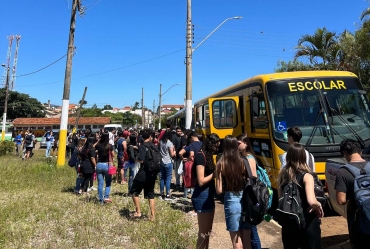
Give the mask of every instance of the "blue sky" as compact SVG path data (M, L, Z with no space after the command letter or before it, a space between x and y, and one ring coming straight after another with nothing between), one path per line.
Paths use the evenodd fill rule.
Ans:
M77 16L75 38L76 54L73 59L73 64L70 97L70 103L78 103L82 96L84 87L88 87L86 98L88 108L95 104L99 107L109 104L116 107L132 106L136 101L140 102L142 89L144 87L144 105L153 109L153 100L158 106L159 84L164 92L174 84L183 83L170 89L162 98L164 104L183 104L185 95L185 46L186 0L81 0L87 8L84 18ZM193 53L193 102L233 84L257 74L273 72L278 60L289 60L293 58L294 48L299 38L305 34L313 34L317 28L325 27L329 30L339 33L346 29L353 32L360 23L359 15L370 4L363 0L322 0L300 1L286 0L282 1L262 0L258 1L236 0L192 0L192 19L194 26L194 47L228 17L243 16L241 20L229 20L223 25ZM5 64L8 45L7 35L15 34L21 35L17 68L17 75L32 73L50 64L66 54L72 0L2 0L0 6L0 14L2 21L0 28L0 62ZM25 93L45 104L49 99L52 104L62 105L66 57L51 66L34 74L17 78L14 90Z

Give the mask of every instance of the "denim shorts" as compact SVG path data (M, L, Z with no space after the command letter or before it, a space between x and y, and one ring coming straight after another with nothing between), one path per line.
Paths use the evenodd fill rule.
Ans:
M239 191L241 192L225 192L224 201L224 208L226 224L226 230L230 232L235 232L241 230L241 229L246 230L250 230L252 226L252 225L246 222L242 222L241 215L242 211L241 204L241 200L243 192L244 191Z
M215 208L215 200L214 202L215 188L213 182L208 186L210 187L201 187L197 184L195 187L194 192L192 196L192 204L195 212L197 213L201 213L214 212Z

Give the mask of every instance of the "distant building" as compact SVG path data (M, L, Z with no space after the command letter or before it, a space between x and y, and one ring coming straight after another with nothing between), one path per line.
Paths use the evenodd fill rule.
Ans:
M60 118L18 118L13 120L14 131L22 130L31 129L35 132L35 136L42 136L45 130L56 129L60 129ZM111 117L80 117L79 120L77 129L83 130L89 128L93 130L97 130L103 128L105 124L109 124L111 121ZM71 130L74 127L76 119L75 117L69 117L68 120L68 124L67 129Z

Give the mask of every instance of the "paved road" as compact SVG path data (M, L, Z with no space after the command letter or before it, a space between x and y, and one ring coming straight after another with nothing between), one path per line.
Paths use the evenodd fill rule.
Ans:
M322 232L322 249L350 249L348 233L346 221L343 217L339 216L323 217L321 226ZM213 236L210 244L210 248L230 248L231 243L229 234L226 230L223 207L223 204L216 200L216 209L213 230ZM258 231L261 239L262 248L279 249L283 249L281 238L281 228L275 221L267 222L263 221L258 227Z
M322 236L322 249L350 249L348 232L346 220L340 216L331 216L322 218L321 230ZM226 230L226 225L224 215L223 205L220 201L216 200L216 208L212 233L210 241L210 249L222 249L231 248L231 242L229 234ZM281 240L281 227L273 220L269 222L264 221L258 226L258 230L263 249L284 249ZM192 209L190 202L181 203L176 202L172 204L185 212L187 212ZM182 197L183 193L181 192L172 192L173 196L178 197ZM195 227L197 224L197 220L196 216L189 216L193 220ZM174 177L171 182L174 183Z

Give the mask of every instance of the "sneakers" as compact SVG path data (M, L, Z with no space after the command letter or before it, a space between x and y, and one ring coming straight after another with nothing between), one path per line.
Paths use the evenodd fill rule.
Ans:
M91 188L87 188L87 192L90 192L91 190Z
M160 200L165 200L165 195L161 195L157 198Z
M163 199L167 201L173 201L177 199L169 195L165 195L167 196Z
M93 186L89 188L91 191L97 191L97 189Z

